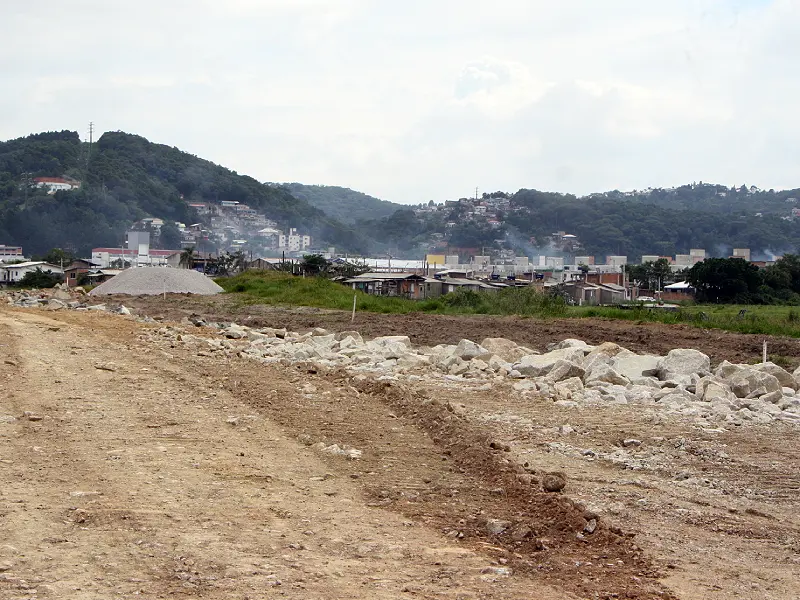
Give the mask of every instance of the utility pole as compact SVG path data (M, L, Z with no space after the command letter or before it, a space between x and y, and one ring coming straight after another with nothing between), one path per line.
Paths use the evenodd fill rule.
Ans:
M478 191L479 189L476 185L475 192L475 199L478 200Z
M94 124L91 120L89 123L89 146L87 154L87 172L88 170L90 160L93 142L93 136Z

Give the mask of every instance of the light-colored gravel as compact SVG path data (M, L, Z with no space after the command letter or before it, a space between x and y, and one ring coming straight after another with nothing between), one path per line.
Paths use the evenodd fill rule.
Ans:
M117 294L125 294L134 296L143 295L156 295L164 293L185 293L201 295L211 295L219 293L224 290L208 277L197 271L164 267L143 267L124 270L119 274L89 292L93 296Z

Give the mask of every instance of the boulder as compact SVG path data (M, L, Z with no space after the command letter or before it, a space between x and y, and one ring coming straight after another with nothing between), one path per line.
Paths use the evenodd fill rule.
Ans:
M774 391L761 396L759 399L762 403L763 402L770 404L779 404L783 400L784 396L782 392Z
M752 369L772 375L778 379L782 387L789 387L796 391L798 390L798 384L794 376L781 367L771 362L758 364L753 366Z
M623 354L618 354L613 360L611 364L614 370L631 380L657 375L661 357L649 355Z
M586 374L584 380L586 384L595 383L607 383L617 385L625 386L629 384L630 380L622 375L610 366L601 364Z
M563 399L571 400L575 394L583 392L584 386L582 380L576 376L572 378L555 383L554 388L556 395Z
M372 344L379 345L400 344L405 346L409 348L411 347L411 342L409 336L383 336L381 337L377 337L370 341Z
M490 358L488 362L489 369L490 369L496 372L500 372L504 371L508 373L513 369L511 363L506 361L501 357L494 353Z
M671 378L676 375L690 375L700 373L704 374L709 372L710 368L710 358L703 353L693 349L674 349L669 352L667 356L661 359L658 364L658 375L661 380L666 380Z
M567 348L557 350L540 355L531 355L525 356L518 362L513 365L513 369L518 371L528 377L540 377L548 374L550 371L559 360L563 360L578 363L583 357L583 350L575 348Z
M458 344L453 352L454 355L457 356L463 360L468 361L477 358L487 358L492 354L487 349L468 339L462 339Z
M361 335L358 331L344 331L335 334L335 340L340 341L350 338L355 341L359 344L363 344L363 339Z
M653 401L653 397L657 390L657 389L650 386L642 385L628 385L625 390L624 394L628 402L633 403L648 403Z
M760 388L765 388L767 393L778 391L782 390L781 382L773 375L769 373L750 368L751 369L743 369L741 373L737 376L737 379L742 379L747 381L751 391L749 395Z
M553 366L546 376L548 380L555 382L573 378L582 378L585 374L585 370L579 365L573 362L565 360L558 360Z
M537 353L531 349L520 346L514 342L505 338L486 338L481 342L480 346L484 348L489 352L497 356L508 363L514 363L519 361L523 356L535 354Z
M712 377L705 377L697 384L696 395L699 399L708 402L712 402L727 401L731 400L735 397L729 386L724 382Z
M548 344L547 349L549 351L564 349L569 348L586 348L587 351L593 348L581 340L573 339L566 339L560 342Z

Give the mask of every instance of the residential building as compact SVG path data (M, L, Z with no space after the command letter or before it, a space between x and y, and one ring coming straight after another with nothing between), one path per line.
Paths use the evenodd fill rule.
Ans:
M583 265L591 266L595 264L595 256L575 256L575 264L578 265L584 264Z
M740 258L744 260L749 262L751 259L751 252L749 248L734 248L731 258Z
M628 257L626 256L611 255L606 257L606 265L611 266L618 267L622 266L627 265L628 261Z
M369 294L383 296L402 297L412 299L426 299L425 277L412 273L377 273L371 272L344 281L345 284L349 285L355 290L359 290Z
M9 246L0 244L0 263L4 262L8 262L14 260L23 260L24 258L23 254L22 247L16 246Z
M705 249L690 249L690 254L692 265L696 264L705 260L706 258L706 253Z
M64 269L65 281L68 287L76 287L84 274L88 275L91 270L99 267L99 265L88 260L84 259L77 259Z
M299 235L296 228L290 228L287 234L280 234L278 238L278 249L290 252L299 252L307 250L311 245L311 235Z
M47 188L47 194L54 194L58 191L68 191L79 188L81 184L79 181L60 177L38 177L33 180L37 188Z
M63 275L64 271L58 266L42 261L30 261L16 264L8 264L0 266L0 283L9 284L13 284L22 280L27 273L36 271L36 269L40 269L45 272L49 272L53 274Z

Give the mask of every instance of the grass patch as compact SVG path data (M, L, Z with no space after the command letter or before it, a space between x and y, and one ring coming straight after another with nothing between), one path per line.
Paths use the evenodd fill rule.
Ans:
M543 318L602 318L631 321L638 324L653 322L668 324L680 324L707 329L716 329L747 334L786 336L800 338L800 313L795 306L684 305L674 312L640 307L630 309L590 306L579 307L567 306L563 299L540 293L529 287L508 288L493 292L460 291L437 298L421 301L368 295L327 279L311 277L303 278L283 273L246 272L230 278L221 278L216 280L227 292L237 294L242 304L294 305L351 311L355 292L358 311L392 314L414 313L512 315Z

